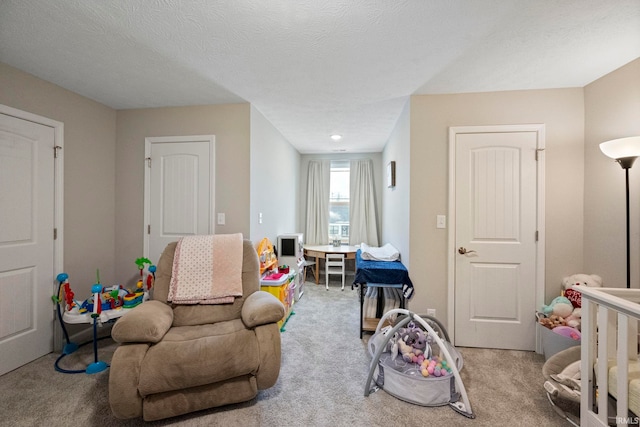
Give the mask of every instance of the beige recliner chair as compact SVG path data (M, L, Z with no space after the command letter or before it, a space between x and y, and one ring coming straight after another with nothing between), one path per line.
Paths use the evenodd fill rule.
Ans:
M138 306L117 321L112 330L113 339L121 344L114 353L110 368L109 385L109 401L114 416L123 419L141 417L148 421L161 419L213 407L250 400L260 391L276 384L281 364L281 346L280 333L277 323L284 315L284 306L273 295L260 290L258 256L250 241L243 242L243 265L242 269L243 295L232 304L208 305L173 305L167 302L176 242L169 244L158 261L153 299Z

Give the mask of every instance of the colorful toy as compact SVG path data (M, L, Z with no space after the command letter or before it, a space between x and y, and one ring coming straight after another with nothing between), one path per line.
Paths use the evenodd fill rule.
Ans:
M418 315L404 309L391 309L384 313L377 326L374 335L369 339L368 346L372 358L369 364L369 372L365 387L365 397L379 388L400 399L415 404L425 406L439 406L448 405L457 412L470 418L474 418L459 371L462 367L462 356L450 342L445 328L435 317L427 316L427 321ZM410 321L414 321L424 333L433 353L439 356L431 358L416 356L416 363L409 363L402 359L394 357L387 351L389 340L396 336L397 331L405 327ZM385 324L392 316L396 317L390 330ZM397 339L398 347L403 347L403 343L408 346L402 339ZM376 386L371 387L373 380Z
M145 270L144 265L150 262L145 258L140 258L135 261L141 272L141 277L137 282L135 290L127 290L121 285L116 285L109 287L103 287L100 283L98 271L97 274L97 283L93 285L91 296L82 302L76 301L73 292L68 283L68 274L62 283L57 300L66 302L63 317L64 322L73 324L82 323L90 323L97 313L98 323L108 322L123 315L122 309L131 309L149 299L155 278L155 266L151 265ZM93 292L93 288L98 289L99 285L100 292Z
M144 268L145 264L149 264L151 266L148 268L149 274L147 275L146 286L146 291L150 291L153 285L155 278L155 274L156 268L149 259L145 258L137 258L135 262L139 269L140 273L140 278L138 281L137 288L140 289L144 288L144 280L143 282Z
M78 345L70 341L68 333L64 327L60 305L60 303L64 298L67 310L72 309L76 304L73 298L74 295L70 288L68 278L68 274L64 273L59 273L56 279L59 283L57 296L53 296L52 298L56 305L59 322L63 327L63 332L66 343L63 348L62 355L70 354L78 349ZM56 366L57 368L57 361Z
M581 329L581 309L579 306L578 308L574 308L574 309L570 316L569 316L565 319L566 323L566 325L579 330Z
M135 291L129 291L121 285L116 285L109 287L105 287L100 283L99 270L96 271L96 282L91 288L91 295L85 300L81 302L74 299L75 295L69 284L69 277L67 273L59 273L56 279L59 283L57 295L52 296L52 300L57 304L57 312L66 342L62 354L55 362L55 368L58 372L69 373L78 373L85 372L90 374L100 372L108 367L107 363L98 361L97 354L97 326L110 321L114 321L132 308L142 303L150 298L150 294L155 278L156 266L150 265L147 269L146 278L144 264L151 264L147 258L138 258L135 263L139 266L141 278L138 280ZM74 352L80 346L70 341L65 324L93 323L94 362L89 365L86 370L67 370L59 367L58 363L65 356Z
M424 377L428 377L429 375L433 375L437 377L444 376L452 374L452 370L447 361L438 356L434 356L433 358L426 359L420 364L420 368L421 372Z
M409 322L406 328L399 329L399 338L412 347L411 353L417 358L419 356L423 356L422 359L427 358L431 356L431 349L428 342L429 341L427 336L422 329L416 326L414 322Z
M399 351L402 356L403 359L408 362L412 362L415 355L413 352L413 348L409 345L402 339L401 338L397 340L398 348Z
M97 335L97 330L98 318L102 311L102 305L94 302L92 315L91 316L93 320L93 340L94 362L88 365L86 369L86 374L92 374L101 372L107 369L108 365L106 362L98 360ZM99 272L97 269L97 283L92 286L93 297L96 302L100 300L100 293L102 292L103 288L99 281Z

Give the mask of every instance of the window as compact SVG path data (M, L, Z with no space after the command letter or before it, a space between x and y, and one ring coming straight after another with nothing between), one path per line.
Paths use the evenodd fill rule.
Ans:
M329 210L329 240L331 243L335 239L339 238L343 244L349 244L349 218L350 170L349 161L332 161L330 168L330 187Z

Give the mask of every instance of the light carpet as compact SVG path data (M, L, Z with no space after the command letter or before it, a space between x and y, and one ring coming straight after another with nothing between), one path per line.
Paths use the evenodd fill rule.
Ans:
M226 426L408 426L565 426L569 424L554 412L545 395L541 370L545 358L532 352L463 348L459 349L464 359L462 376L476 419L468 419L447 407L423 407L404 402L380 390L365 397L364 392L371 358L365 345L371 334L365 334L364 340L359 339L359 311L357 293L348 286L341 292L339 282L332 282L327 292L322 281L319 286L307 281L305 294L297 304L282 333L282 364L280 376L275 386L259 393L258 397L246 403L208 410L151 423L135 420L122 421L112 417L108 402L108 370L98 374L65 374L54 371L54 362L58 355L50 354L0 377L0 426L137 426L141 425ZM60 366L70 369L82 368L93 361L92 346L88 345L61 360ZM111 338L99 341L99 359L109 363L116 346Z

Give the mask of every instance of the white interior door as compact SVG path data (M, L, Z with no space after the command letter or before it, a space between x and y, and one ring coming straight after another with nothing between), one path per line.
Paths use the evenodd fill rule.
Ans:
M0 375L53 351L53 308L51 300L54 278L54 156L55 132L54 128L0 113Z
M527 350L535 350L535 312L536 308L539 264L537 241L538 231L538 176L537 160L541 134L538 129L529 130L510 127L506 130L463 132L452 132L455 161L455 233L453 258L455 278L454 306L455 320L455 344L461 346Z
M214 209L214 163L215 143L214 136L190 136L188 137L169 137L147 138L146 142L145 189L145 257L149 258L153 263L157 263L162 252L168 243L175 241L182 236L214 233L213 213Z

